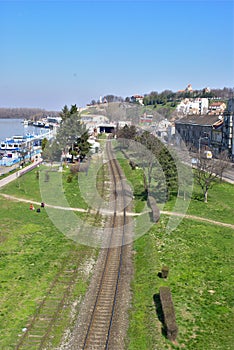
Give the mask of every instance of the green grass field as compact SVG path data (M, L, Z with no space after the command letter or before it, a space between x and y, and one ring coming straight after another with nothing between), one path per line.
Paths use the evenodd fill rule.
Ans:
M0 253L1 257L0 266L0 307L1 311L0 316L1 329L0 342L0 349L12 349L18 338L18 334L22 334L22 330L35 312L57 274L65 262L69 265L69 258L74 251L80 259L80 264L91 258L96 259L96 251L92 248L76 244L72 241L68 239L54 227L44 209L39 213L29 210L28 204L13 202L0 198L1 215L0 228L0 236L1 244ZM71 297L71 301L84 294L88 284L87 277L81 274ZM64 327L67 326L67 319L64 319Z
M129 314L130 323L126 343L126 349L130 350L177 349L206 350L232 350L234 338L232 330L233 318L233 264L234 230L204 223L194 220L183 219L174 231L168 234L166 228L168 220L168 216L161 215L160 222L152 227L148 233L134 242L134 260L135 274L132 283L132 307ZM233 224L234 186L227 183L217 183L209 192L209 203L203 203L201 191L198 186L194 186L193 196L189 206L188 213L193 215ZM178 345L169 342L162 333L162 324L157 313L159 287L163 285L169 286L171 289L179 332L177 339ZM125 159L121 159L120 162L127 178L134 189L135 201L135 211L140 211L144 204L142 175L141 170L132 170ZM157 276L164 264L170 268L169 277L165 280ZM173 210L175 203L175 197L165 204L164 210Z
M179 348L203 350L224 349L222 350L232 349L233 337L232 327L233 323L233 244L233 230L196 222L191 220L185 220L170 234L165 233L167 218L163 216L158 224L153 227L146 235L134 242L134 255L135 275L132 284L133 297L130 315L130 325L128 335L128 344L126 348L130 350L141 349L166 349ZM160 285L170 286L174 303L177 323L179 329L178 346L174 346L163 336L161 331L162 325L157 315L153 296L158 294ZM157 276L163 265L170 267L169 276L165 281Z
M85 266L95 261L99 250L76 243L69 239L54 226L47 214L46 209L41 208L41 212L30 211L28 203L11 201L0 196L1 219L0 224L0 239L1 243L0 252L0 322L1 326L0 345L1 350L14 349L23 333L22 329L27 326L57 277L65 269L72 269L79 268L76 284L71 289L66 308L62 309L59 317L51 331L50 347L58 346L65 329L72 327L71 313L77 314L80 301L86 290L90 279L90 272L85 272ZM37 168L1 189L1 193L5 193L18 197L40 202L42 201L39 185L39 180L36 175ZM70 206L88 208L81 195L76 175L70 184L66 181L69 174L69 169L65 169L62 180L65 196ZM63 292L63 285L57 287L53 292L54 297L60 298ZM93 222L90 214L75 213L86 221ZM98 185L100 193L104 174L100 173L98 179ZM53 181L53 173L50 173L50 181Z
M41 202L42 200L42 196L40 187L46 186L45 178L45 174L48 170L49 177L48 186L49 189L51 185L55 186L54 181L58 182L57 190L59 190L60 174L59 176L57 172L53 171L52 172L53 168L40 166L40 168L35 169L31 171L25 175L12 182L0 189L0 193L3 193L17 197L31 200ZM62 186L60 192L64 194L69 206L76 208L80 208L87 209L87 205L80 191L79 184L77 179L77 175L72 176L72 181L68 184L67 180L70 175L70 169L65 167L61 176ZM37 173L37 172L39 172L39 179Z
M177 349L206 350L231 350L234 339L232 334L233 314L233 230L192 220L184 219L174 231L167 233L166 228L168 217L162 215L158 224L153 225L149 232L134 242L134 261L135 273L132 283L132 302L129 314L129 327L126 343L126 349L131 350ZM30 211L27 203L9 201L0 196L1 219L0 224L1 257L0 264L0 321L1 325L0 346L1 350L14 349L23 329L34 314L63 265L75 253L81 258L78 263L82 266L88 261L97 259L97 250L77 244L67 238L54 227L44 209L39 213ZM234 186L224 183L217 184L210 190L207 204L203 203L200 190L196 185L187 213L233 224ZM162 333L162 324L157 314L155 302L161 285L168 285L171 289L179 330L177 346L166 339ZM1 189L1 192L40 202L41 196L38 181L35 170ZM52 331L53 339L51 349L59 344L61 337L69 322L72 303L82 297L87 289L89 278L88 274L80 274L70 298L71 304L63 313L59 323ZM145 206L144 188L141 169L132 171L126 160L120 160L121 164L129 181L134 189L134 203L136 212L140 212ZM67 183L68 169L63 176L63 190L70 205L76 207L85 207L86 203L82 197L75 176L71 183ZM103 168L98 173L98 193L102 192L101 182L107 175L107 169ZM169 276L165 281L157 276L163 265L169 266ZM173 210L174 198L165 205L165 210ZM76 214L83 217L87 214ZM89 213L87 219L92 220Z

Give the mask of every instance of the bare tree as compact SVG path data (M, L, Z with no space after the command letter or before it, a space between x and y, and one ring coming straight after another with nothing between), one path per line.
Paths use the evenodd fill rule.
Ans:
M219 156L217 160L216 159L217 165L217 167L219 171L219 176L221 182L223 178L223 174L226 169L230 167L230 164L229 159L227 153L228 152L223 151Z
M211 187L216 183L218 179L222 179L223 171L227 168L228 164L222 157L219 159L208 159L204 157L200 156L198 159L198 161L195 172L194 176L196 181L201 188L203 193L204 198L204 202L207 203L208 201L208 192Z

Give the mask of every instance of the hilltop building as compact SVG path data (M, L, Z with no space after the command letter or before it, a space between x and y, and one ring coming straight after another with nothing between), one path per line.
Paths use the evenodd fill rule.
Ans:
M143 101L144 97L140 95L132 95L130 100L132 101L130 102L137 102L142 105L143 105Z
M191 84L187 84L189 85L183 90L178 90L179 93L186 92L192 92L193 91L192 86Z
M191 83L190 85L189 83L185 90L187 92L192 92L193 91Z

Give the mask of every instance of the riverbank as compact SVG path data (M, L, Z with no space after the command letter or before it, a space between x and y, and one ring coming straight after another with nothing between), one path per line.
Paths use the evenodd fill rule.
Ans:
M59 112L57 111L48 111L44 109L38 108L0 108L0 119L30 119L39 118L44 116L48 114L53 116L58 115Z
M22 175L30 171L36 167L40 164L41 164L42 160L43 159L39 158L32 163L25 167L20 169L18 165L17 166L17 167L10 170L10 171L14 170L18 168L19 170L0 180L0 188L1 188L9 183L13 181ZM0 168L5 168L6 167L2 167ZM13 165L11 168L14 167ZM1 169L0 170L1 173Z

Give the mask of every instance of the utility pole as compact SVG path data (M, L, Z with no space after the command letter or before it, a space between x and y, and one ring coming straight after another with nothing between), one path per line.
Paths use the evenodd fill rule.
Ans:
M198 141L199 145L199 158L200 156L201 142L202 139L208 139L207 135L206 137L200 137Z

